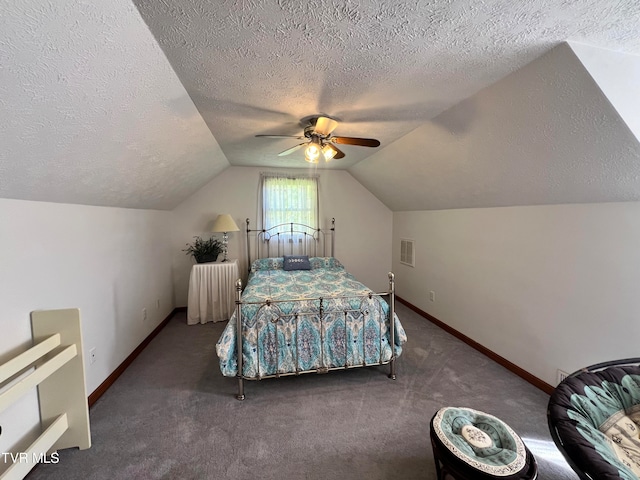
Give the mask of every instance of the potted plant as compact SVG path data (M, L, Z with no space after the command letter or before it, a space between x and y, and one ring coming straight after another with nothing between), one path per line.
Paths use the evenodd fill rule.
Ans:
M194 237L195 241L191 244L187 243L187 248L182 250L188 255L192 255L198 263L214 262L222 251L222 242L213 236L209 240L205 240L198 236Z

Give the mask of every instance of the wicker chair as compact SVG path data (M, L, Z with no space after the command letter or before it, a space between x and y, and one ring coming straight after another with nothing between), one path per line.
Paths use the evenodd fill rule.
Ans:
M596 364L573 373L557 386L550 399L547 411L549 429L554 442L569 464L582 480L640 480L640 357Z

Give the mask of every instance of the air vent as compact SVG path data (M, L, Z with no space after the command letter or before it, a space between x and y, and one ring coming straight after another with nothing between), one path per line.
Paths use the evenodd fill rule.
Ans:
M558 384L565 380L569 375L568 373L562 370L558 369L557 372L557 382Z
M415 261L414 254L415 256L414 240L405 239L401 239L401 246L400 263L413 267L415 266Z

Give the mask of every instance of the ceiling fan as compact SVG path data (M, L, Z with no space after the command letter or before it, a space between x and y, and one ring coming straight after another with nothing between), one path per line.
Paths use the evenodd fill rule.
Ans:
M371 147L379 147L380 141L376 139L336 136L331 134L338 125L337 121L329 117L318 115L305 118L302 123L308 123L304 128L303 135L298 136L294 135L256 135L256 137L267 138L294 138L305 141L278 154L278 156L286 156L296 151L305 146L305 160L310 163L318 163L321 155L327 163L335 158L335 160L346 156L335 144L340 144Z

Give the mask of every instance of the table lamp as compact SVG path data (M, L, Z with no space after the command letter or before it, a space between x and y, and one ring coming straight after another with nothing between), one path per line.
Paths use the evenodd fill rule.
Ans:
M232 232L239 231L239 229L232 217L228 214L220 214L216 219L212 227L212 231L217 233L222 232L223 234L223 240L222 240L224 256L222 262L227 262L228 260L227 256L228 246L228 232Z

